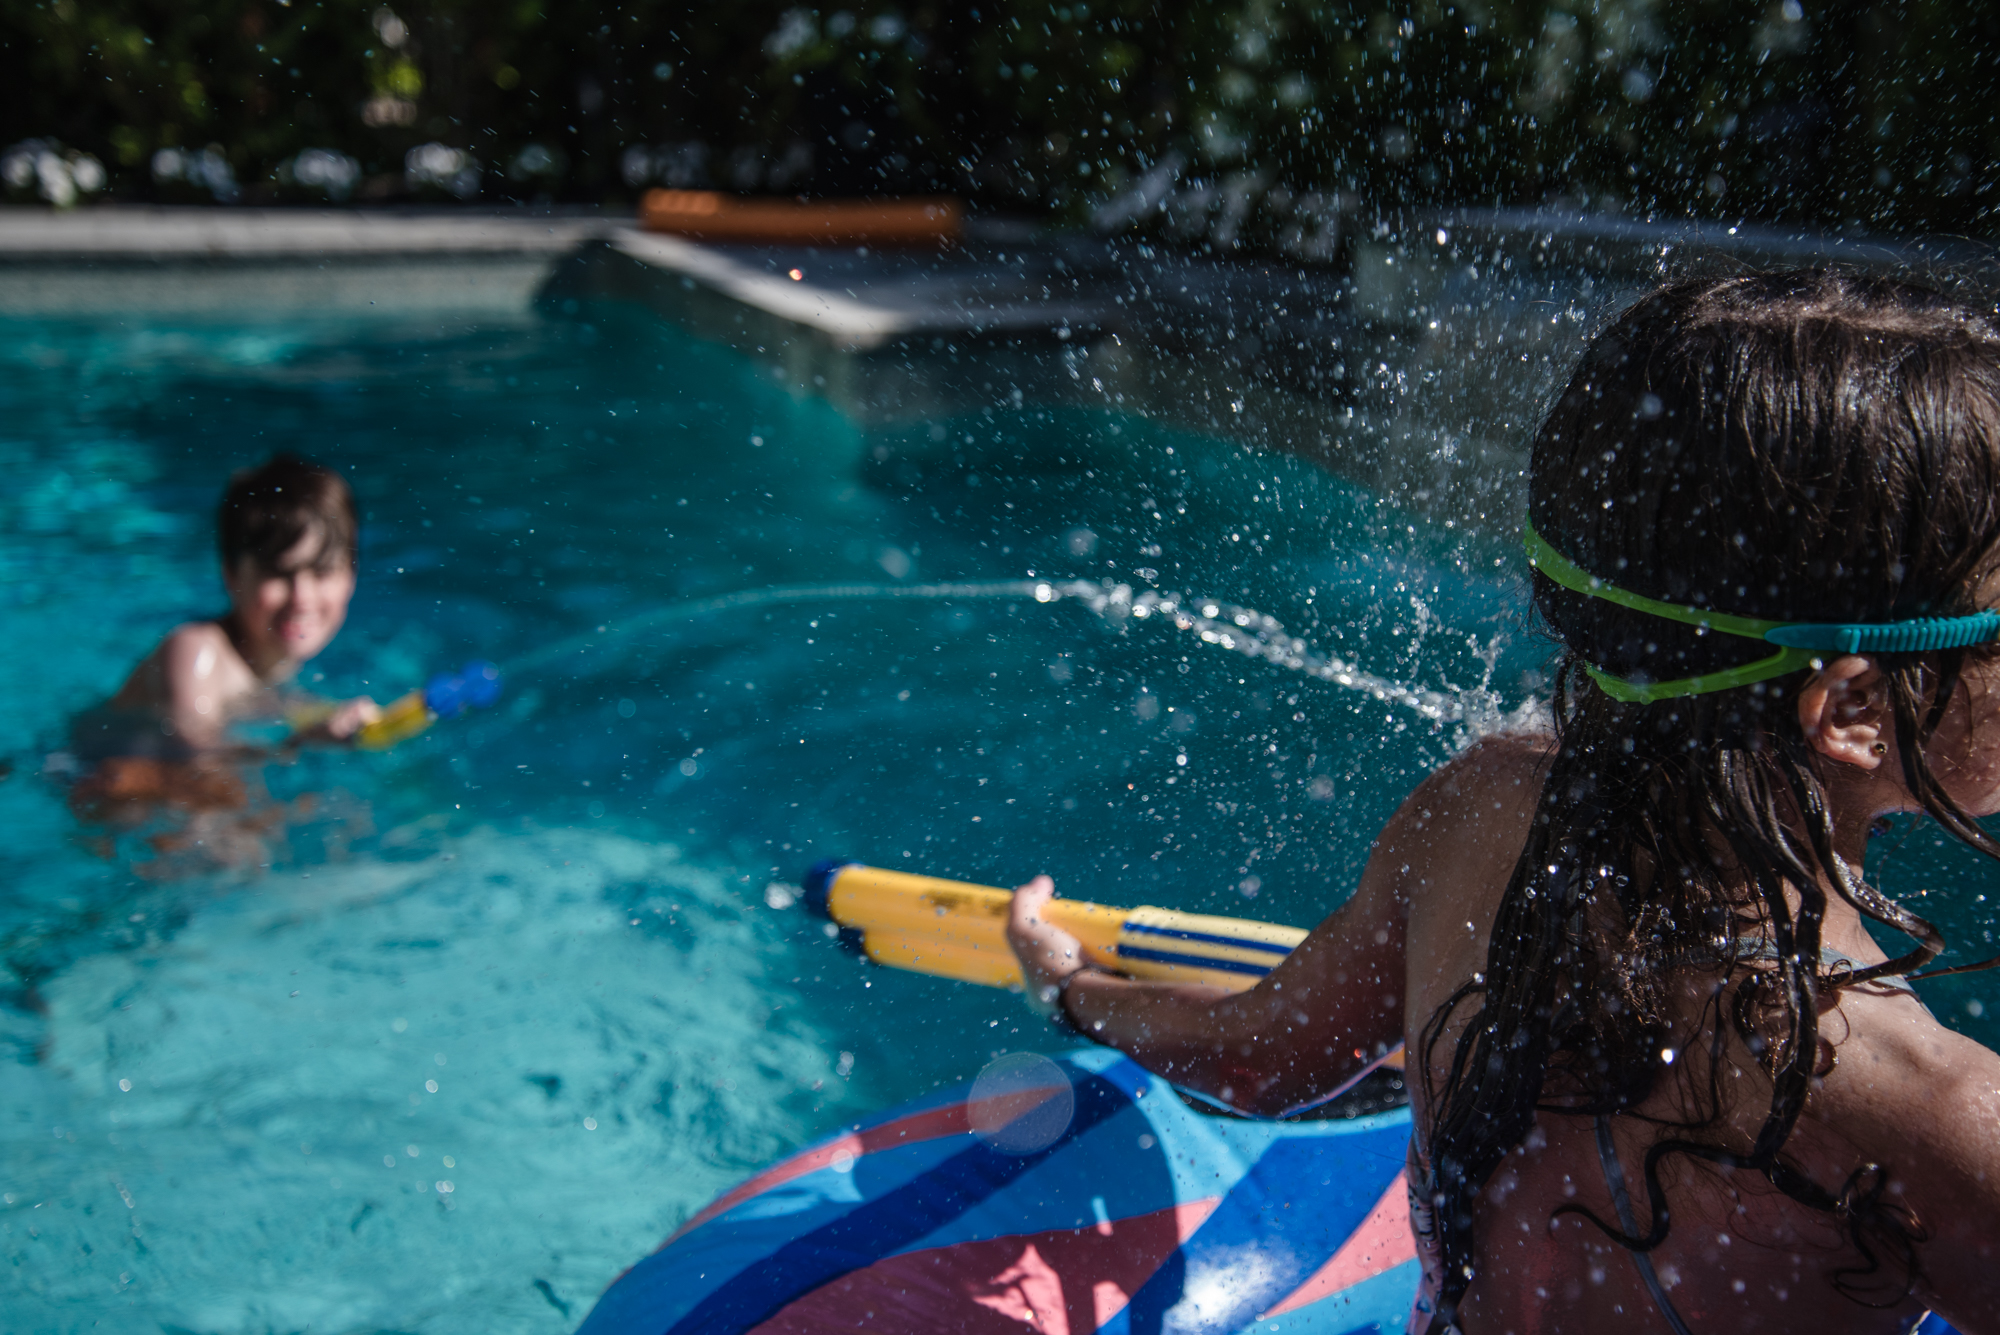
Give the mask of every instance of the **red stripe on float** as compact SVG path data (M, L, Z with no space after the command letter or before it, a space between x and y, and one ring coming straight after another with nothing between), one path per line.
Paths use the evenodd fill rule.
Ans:
M1024 1327L1044 1335L1090 1335L1124 1309L1130 1298L1194 1233L1219 1204L1219 1196L1094 1225L964 1242L890 1257L842 1276L793 1302L746 1335L817 1335L835 1329L952 1331L957 1335L1021 1335Z
M828 1167L843 1154L855 1159L879 1150L908 1146L973 1131L969 1103L961 1101L910 1115L871 1128L848 1133L772 1166L724 1194L691 1218L660 1244L660 1249L747 1200L796 1179ZM983 1124L989 1119L996 1125L1005 1125L1062 1091L1053 1086L1034 1086L981 1100L980 1112Z

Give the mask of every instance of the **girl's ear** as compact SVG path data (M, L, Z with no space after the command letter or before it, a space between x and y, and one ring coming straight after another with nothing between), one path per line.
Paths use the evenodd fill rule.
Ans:
M1816 752L1832 760L1867 770L1879 769L1889 750L1884 674L1866 657L1844 656L1830 662L1806 682L1798 697L1798 719L1807 742Z

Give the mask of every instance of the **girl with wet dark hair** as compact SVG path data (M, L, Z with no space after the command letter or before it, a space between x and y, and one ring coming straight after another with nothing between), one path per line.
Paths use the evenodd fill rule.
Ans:
M1967 1332L2000 1322L2000 1056L1937 1023L1909 985L1945 947L1938 931L1861 879L1868 831L1887 812L1923 812L1983 855L2000 855L1977 821L2000 806L2000 509L2000 333L1991 316L1907 283L1807 272L1671 285L1638 302L1593 342L1534 440L1526 540L1536 606L1560 642L1551 736L1488 737L1423 783L1380 835L1359 888L1264 985L1236 997L1122 980L1081 966L1076 944L1038 915L1052 890L1044 877L1017 893L1012 934L1035 996L1165 1074L1253 1112L1276 1114L1325 1099L1396 1041L1408 1040L1416 1133L1410 1154L1411 1218L1425 1277L1413 1331L1905 1331L1929 1307ZM1873 941L1869 920L1914 943L1893 961Z

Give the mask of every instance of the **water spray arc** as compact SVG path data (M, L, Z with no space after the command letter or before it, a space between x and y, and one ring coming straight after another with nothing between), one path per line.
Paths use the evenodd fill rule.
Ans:
M1067 602L1079 605L1120 631L1134 624L1160 625L1195 637L1199 641L1410 710L1429 722L1462 724L1479 734L1502 726L1506 716L1490 687L1432 689L1399 682L1318 650L1267 613L1218 600L1145 589L1114 581L1026 579L1020 580L912 585L872 584L788 585L746 590L669 605L600 631L570 637L507 662L503 670L510 676L544 670L570 657L603 651L642 632L738 610L832 602L1017 599L1043 605Z

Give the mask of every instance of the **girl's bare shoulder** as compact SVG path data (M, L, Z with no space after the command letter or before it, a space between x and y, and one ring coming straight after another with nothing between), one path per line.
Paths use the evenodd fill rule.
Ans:
M1554 742L1545 734L1494 734L1477 741L1422 782L1385 826L1377 842L1377 855L1403 869L1401 874L1420 882L1488 880L1513 866L1537 804Z
M1485 735L1473 743L1434 775L1432 779L1458 785L1474 782L1484 786L1498 783L1538 790L1555 751L1556 739L1546 732L1508 732Z
M1926 1239L1919 1250L1924 1296L1961 1329L1986 1329L2000 1305L2000 1238L1991 1227L2000 1207L2000 1054L1942 1024L1908 995L1848 994L1839 1003L1844 1026L1821 1021L1822 1033L1848 1031L1834 1064L1814 1093L1797 1147L1786 1147L1814 1177L1836 1188L1858 1159L1882 1165L1881 1186L1889 1199L1912 1212Z
M1523 808L1531 810L1537 801L1555 746L1554 738L1544 733L1501 733L1480 738L1422 782L1397 814L1427 825L1441 814L1484 822L1494 812L1516 817Z

